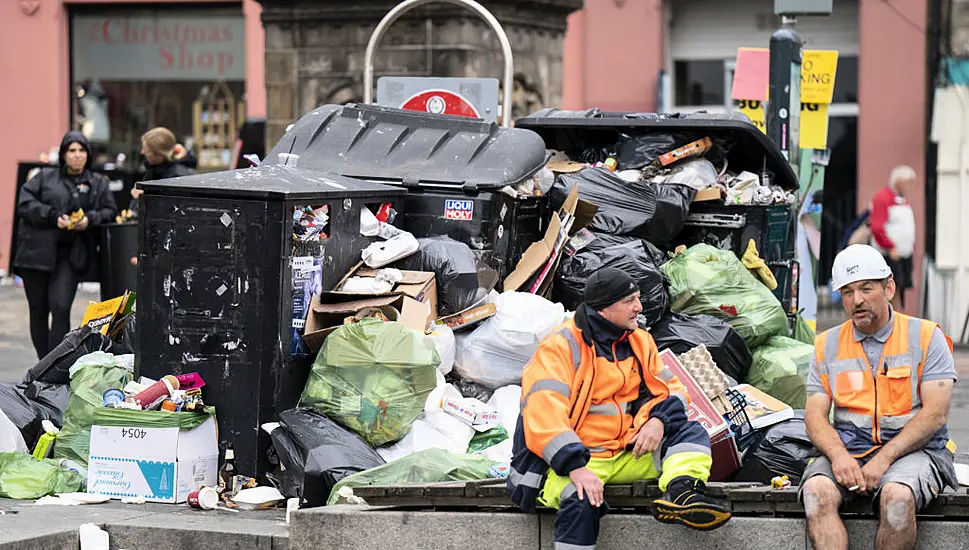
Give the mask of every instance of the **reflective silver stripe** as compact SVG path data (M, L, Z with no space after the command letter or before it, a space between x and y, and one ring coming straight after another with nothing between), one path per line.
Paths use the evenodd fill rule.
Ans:
M565 338L570 348L574 371L578 371L582 359L579 346L572 331L567 327L565 327L552 334L552 336L561 335Z
M840 325L827 331L824 346L824 362L830 365L833 362L837 361L840 335L843 325Z
M578 545L559 542L554 542L554 550L595 550L596 545Z
M596 447L590 447L589 449L590 453L594 453L603 452L607 450L605 447L598 446Z
M688 410L688 402L686 397L683 393L679 392L671 392L671 396L676 398L680 400L683 404L684 410Z
M514 486L523 486L538 489L541 487L543 475L536 472L528 472L523 474L512 468L509 473L509 479Z
M564 501L577 493L577 488L573 483L569 483L561 492L559 497L560 501Z
M530 389L529 392L522 401L521 409L524 409L527 404L529 398L535 393L541 391L552 391L561 394L568 400L570 396L570 388L566 383L553 379L540 379L533 384Z
M920 383L918 372L923 360L923 353L921 343L921 334L922 320L912 318L909 322L909 340L908 345L912 368L911 379L911 389L913 408L921 406L920 389L919 385Z
M556 454L565 446L574 443L581 443L581 440L575 432L571 431L567 431L555 436L544 448L542 452L542 457L547 463L551 464Z
M873 424L872 416L855 413L836 407L834 414L834 419L835 423L847 423L862 429L871 429Z
M899 430L903 429L905 426L915 415L914 413L898 416L879 416L879 422L881 429Z
M857 359L849 359L827 362L827 371L830 379L834 378L839 374L847 372L860 371L868 371L869 369L864 359L859 358Z
M710 447L704 445L692 443L679 443L668 448L662 459L664 460L675 454L690 452L701 453L710 456L711 452Z
M884 366L890 369L908 366L913 366L910 353L907 352L903 354L883 357Z
M589 415L598 415L614 417L622 416L622 412L614 403L603 403L599 404L594 404L589 407Z
M661 380L668 383L674 378L674 374L672 370L666 367L665 367L657 374Z

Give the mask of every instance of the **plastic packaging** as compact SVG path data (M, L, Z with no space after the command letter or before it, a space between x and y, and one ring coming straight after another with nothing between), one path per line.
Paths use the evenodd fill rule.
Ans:
M46 495L77 492L81 487L82 483L81 476L75 471L60 467L57 461L49 459L39 460L28 454L12 452L10 453L0 453L0 497L16 499L36 499Z
M549 193L550 205L557 208L563 204L572 186L579 185L579 198L598 205L598 211L587 227L592 231L615 235L638 236L656 244L670 243L680 232L688 215L690 205L696 193L694 189L680 185L658 185L646 182L629 183L624 181L613 173L604 169L588 168L576 173L561 175Z
M402 232L401 233L383 242L375 242L362 251L361 255L364 262L369 268L379 268L390 264L413 254L419 249L419 242L410 232Z
M408 456L373 469L350 476L342 480L334 487L327 504L336 504L338 500L338 492L343 487L350 487L412 483L426 483L452 481L470 481L488 479L490 470L496 462L482 456L454 453L441 449L431 448Z
M71 368L71 396L64 414L64 424L57 438L54 450L54 457L58 459L70 459L84 467L88 467L90 430L94 422L94 414L100 410L112 410L102 408L104 392L111 388L122 389L133 377L133 371L126 356L116 356L102 352L94 352L80 358ZM127 413L138 411L123 411Z
M385 463L372 448L358 436L346 430L316 410L308 408L299 408L282 412L279 416L281 427L274 430L271 435L274 448L280 461L280 468L276 475L280 479L279 488L286 497L299 497L305 506L317 506L325 504L331 490L336 483L347 476L379 466Z
M565 311L562 304L554 303L534 294L515 292L505 292L497 297L495 303L498 313L486 320L472 332L457 335L454 370L462 379L477 383L487 388L494 389L511 384L520 384L523 369L537 349L540 342L549 332L565 320Z
M313 406L333 420L362 436L366 442L375 447L401 439L410 431L410 427L424 409L426 396L436 387L436 374L440 359L434 345L422 333L411 330L398 323L365 318L358 323L341 326L328 336L312 368L300 401L300 406Z
M0 409L0 452L29 452L28 448L20 431L7 417Z
M784 336L776 336L769 339L766 344L753 350L753 363L747 376L745 382L797 409L804 408L806 401L806 380L811 360L814 354L814 347Z
M764 344L774 335L787 335L788 328L786 315L779 301L766 286L750 274L733 252L723 250L701 243L691 247L661 267L671 283L669 289L672 311L691 315L706 314L726 320L751 348Z
M605 267L611 267L621 269L631 276L638 284L640 292L640 299L643 309L642 314L645 326L651 326L662 318L669 309L669 298L665 276L646 249L642 240L634 239L624 243L600 249L582 249L575 256L564 258L558 272L554 289L554 296L561 301L569 310L574 310L583 302L586 283L592 274Z
M675 165L676 169L672 174L664 178L663 184L678 184L685 185L698 191L717 185L718 173L713 164L709 161L703 158L686 160Z
M766 428L762 439L745 453L743 466L737 473L734 480L740 482L752 482L769 483L774 476L787 476L793 485L799 485L804 470L812 458L821 456L807 436L804 418L804 411L795 411L795 418Z
M515 431L518 417L520 413L520 406L522 395L522 390L521 386L515 385L509 385L496 390L487 402L488 405L498 411L498 418L500 425L504 427L510 438L513 438Z
M472 250L464 243L444 236L418 239L420 247L416 253L396 263L395 267L404 270L432 272L436 275L439 317L442 317L458 313L483 301L497 282L498 276L496 271L478 261Z
M737 382L745 379L753 360L752 354L745 342L731 326L723 320L707 315L688 315L677 313L670 313L659 322L653 325L650 332L659 350L669 349L678 355L687 352L701 344L706 346L718 368Z

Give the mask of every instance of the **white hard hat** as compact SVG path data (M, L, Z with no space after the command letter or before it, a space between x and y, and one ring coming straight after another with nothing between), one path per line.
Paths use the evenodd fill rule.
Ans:
M855 244L847 247L836 256L832 269L832 276L834 289L839 290L845 286L862 280L884 280L893 274L883 256L879 251L869 245Z

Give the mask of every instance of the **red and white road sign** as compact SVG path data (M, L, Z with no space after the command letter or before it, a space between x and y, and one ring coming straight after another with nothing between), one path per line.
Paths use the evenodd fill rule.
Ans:
M429 113L481 118L476 108L465 98L454 92L441 89L433 89L420 92L412 96L401 105L400 109Z

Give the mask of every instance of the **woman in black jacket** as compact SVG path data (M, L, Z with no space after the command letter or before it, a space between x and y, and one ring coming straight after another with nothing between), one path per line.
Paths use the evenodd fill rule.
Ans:
M45 169L23 185L18 198L17 211L20 218L17 251L14 260L14 270L23 280L30 313L30 333L38 358L42 358L61 341L71 327L70 312L77 290L78 278L96 258L89 258L91 231L92 226L113 221L117 211L107 178L90 170L93 159L89 143L83 134L72 130L63 137L59 152L59 167Z

